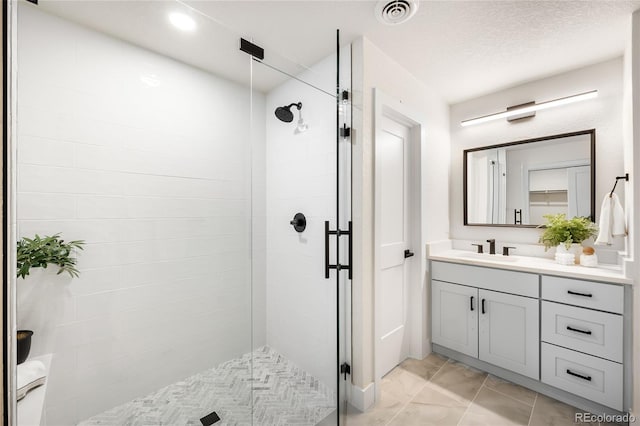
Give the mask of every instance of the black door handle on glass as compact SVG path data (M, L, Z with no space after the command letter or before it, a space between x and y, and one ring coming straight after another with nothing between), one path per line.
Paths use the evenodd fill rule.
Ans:
M407 250L404 250L404 258L408 258L414 256L415 253L411 252L409 249L405 249Z
M338 271L344 270L348 270L348 278L352 279L353 246L353 230L351 221L348 222L348 230L330 230L329 221L325 221L325 269L325 278L329 279L329 272L332 268ZM329 249L330 235L336 235L338 238L342 236L349 236L348 247L348 259L349 263L345 265L338 262L335 264L330 264L329 257Z

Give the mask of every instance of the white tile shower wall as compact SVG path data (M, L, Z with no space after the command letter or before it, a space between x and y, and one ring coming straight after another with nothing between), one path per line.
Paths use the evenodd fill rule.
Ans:
M294 80L291 80L268 93L266 100L266 124L267 146L266 158L267 230L267 344L292 362L319 379L326 385L335 390L336 364L336 313L335 272L331 273L331 279L325 279L323 267L324 251L324 221L328 219L335 228L336 146L335 98ZM314 66L300 77L306 80L312 79L318 87L335 87L335 56L331 56ZM307 132L296 134L297 110L293 109L295 116L293 123L282 123L271 112L278 106L287 105L294 102L303 102L302 114L309 127ZM303 212L307 218L307 229L302 233L297 233L289 223L297 212Z
M264 246L264 229L251 241L249 89L44 13L22 3L19 12L18 59L18 236L61 232L65 239L83 239L88 243L79 256L80 279L57 276L50 270L37 272L25 282L19 281L18 327L35 329L32 354L55 353L45 407L49 425L68 425L251 350L251 245ZM254 113L264 122L264 95L254 94ZM262 122L252 134L254 146L265 140ZM255 171L253 189L258 191L264 176L264 165ZM151 71L160 83L155 87L147 86L141 78ZM254 164L264 163L264 150L254 153ZM264 331L257 330L254 340L264 343ZM264 200L253 208L264 211ZM254 259L254 265L264 265L264 259ZM254 300L254 305L264 304L264 300Z

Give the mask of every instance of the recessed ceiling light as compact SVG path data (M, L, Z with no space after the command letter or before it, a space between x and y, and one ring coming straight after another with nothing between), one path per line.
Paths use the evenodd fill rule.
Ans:
M194 20L189 16L183 13L178 12L174 12L169 14L169 19L172 24L177 28L183 31L192 31L196 29L196 24Z

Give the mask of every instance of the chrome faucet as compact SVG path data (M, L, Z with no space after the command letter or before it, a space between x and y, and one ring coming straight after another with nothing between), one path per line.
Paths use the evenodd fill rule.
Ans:
M489 254L491 255L495 255L495 239L488 239L487 241L489 244Z

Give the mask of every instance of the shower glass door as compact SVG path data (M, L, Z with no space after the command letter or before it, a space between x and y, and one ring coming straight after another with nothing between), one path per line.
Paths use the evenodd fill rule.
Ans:
M347 316L345 298L350 292L348 273L349 254L348 250L350 210L350 142L341 128L350 127L349 102L342 100L342 92L350 89L350 48L340 49L310 67L301 66L265 46L264 59L252 57L252 102L253 178L252 199L253 227L252 231L253 349L251 360L253 383L253 425L289 424L328 425L345 424L340 420L350 376L344 373L347 363ZM335 33L327 32L327 43L335 43Z

